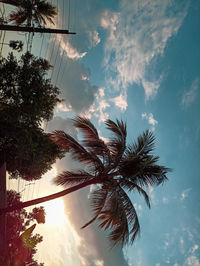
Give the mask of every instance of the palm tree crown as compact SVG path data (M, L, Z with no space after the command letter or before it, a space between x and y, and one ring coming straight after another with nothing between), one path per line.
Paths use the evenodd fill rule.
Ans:
M37 26L41 26L41 24L46 25L46 20L50 21L49 22L54 24L53 19L57 13L56 8L50 4L45 0L23 0L18 3L16 5L14 1L13 4L17 6L17 10L10 13L10 21L12 21L18 26L26 22L27 22L27 26L31 26L31 22L35 23Z
M73 120L76 127L83 132L83 139L82 143L77 142L72 136L62 131L56 131L50 134L50 138L61 147L71 152L74 159L86 164L86 170L66 171L57 176L54 181L58 185L65 185L69 186L91 182L94 184L99 184L92 193L91 198L94 217L81 228L84 228L97 219L101 228L109 229L111 239L114 243L121 243L122 246L130 241L132 243L140 231L140 227L138 217L135 209L127 193L131 191L137 191L143 196L150 209L150 201L148 196L143 187L148 186L159 185L167 179L166 174L170 169L157 164L159 157L151 155L154 148L155 139L152 133L148 130L138 137L137 141L131 145L127 146L126 141L127 132L126 125L123 121L116 120L116 122L108 119L105 123L107 128L112 134L110 141L106 143L99 136L97 130L91 122L86 118L78 116Z

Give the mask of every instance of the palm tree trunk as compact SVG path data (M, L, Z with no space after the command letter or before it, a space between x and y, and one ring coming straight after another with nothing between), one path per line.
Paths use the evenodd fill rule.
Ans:
M20 6L21 1L19 0L0 0L0 4L1 3L7 4L15 6Z
M55 193L44 197L28 201L19 203L20 204L15 205L0 209L0 215L17 210L19 210L23 208L38 204L48 201L53 200L66 195L73 192L90 185L100 183L99 179L92 179L94 180L87 181L83 183L64 190L60 192Z

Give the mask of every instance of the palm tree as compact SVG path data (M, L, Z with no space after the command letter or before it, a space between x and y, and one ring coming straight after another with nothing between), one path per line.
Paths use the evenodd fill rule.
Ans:
M27 22L27 26L31 26L31 22L34 22L36 25L41 26L41 24L47 25L46 24L46 20L50 21L49 22L54 24L53 19L57 13L56 8L50 4L45 0L16 0L0 0L0 2L13 5L17 7L16 11L11 12L10 17L10 21L12 21L18 26L26 22Z
M139 136L136 142L131 145L126 146L126 124L122 121L116 120L116 122L109 120L106 121L107 128L112 134L111 140L107 143L100 138L97 130L91 122L86 118L78 116L73 120L75 127L82 131L83 135L83 140L82 144L77 141L70 135L62 131L56 131L50 134L50 138L58 145L63 148L70 151L74 159L86 164L86 170L66 171L58 175L54 180L55 184L65 186L70 186L68 189L40 199L30 201L19 206L14 206L10 211L9 207L2 212L11 211L16 208L22 208L56 198L58 196L62 196L92 184L97 185L91 196L94 217L81 228L84 228L97 219L100 223L100 227L106 229L110 228L110 239L115 243L121 243L122 246L129 242L129 235L131 244L140 231L140 227L138 217L135 208L126 192L136 191L141 194L144 198L148 207L150 208L150 202L149 197L143 188L146 186L160 185L167 179L166 174L170 169L157 164L159 157L152 155L155 139L152 133L148 130Z

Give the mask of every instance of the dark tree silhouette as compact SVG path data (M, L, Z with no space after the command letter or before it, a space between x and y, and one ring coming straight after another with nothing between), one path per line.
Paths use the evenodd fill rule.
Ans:
M48 61L35 57L29 53L25 53L18 61L11 52L7 58L0 58L0 129L0 165L6 162L8 171L12 177L18 178L18 175L27 180L39 179L51 166L57 158L61 158L63 153L59 147L50 140L48 136L41 127L42 120L51 120L53 114L53 110L56 105L60 101L58 97L59 89L53 86L50 81L46 76L50 67Z
M128 192L135 191L143 196L149 208L151 203L148 196L144 189L147 186L157 186L163 183L167 179L166 174L170 169L157 164L159 157L152 154L154 147L155 139L151 131L146 131L138 137L137 141L132 144L127 146L126 141L126 124L122 121L117 120L116 122L110 120L106 121L107 128L112 134L110 141L106 144L99 136L97 130L91 122L86 118L78 116L74 121L74 125L83 132L84 138L82 144L78 142L70 135L62 131L56 131L50 135L51 139L59 146L70 151L74 159L86 164L86 170L68 171L63 172L55 178L55 184L60 185L69 186L69 188L55 194L38 199L29 201L12 207L0 210L0 214L10 211L57 198L92 184L97 185L91 196L94 215L92 219L83 226L83 228L87 226L95 220L99 220L99 226L105 229L109 228L110 238L114 244L121 243L122 246L129 242L129 235L131 244L140 231L140 226L136 211L127 193Z
M44 0L0 0L0 2L7 4L13 5L13 6L17 7L17 10L11 12L9 20L13 22L18 26L25 23L25 21L27 26L31 26L32 21L35 25L39 25L37 26L46 25L46 20L50 21L49 22L54 24L53 19L57 14L56 8L46 1Z
M36 252L36 248L37 244L41 242L43 238L38 234L32 235L27 238L29 239L24 242L22 236L24 231L29 230L30 224L36 221L39 223L45 223L45 212L43 207L35 208L30 212L28 212L24 209L19 210L11 212L7 214L7 221L6 230L7 240L5 249L6 251L1 257L0 253L0 265L13 265L22 266L28 265L41 266L44 264L39 264L35 261L34 256ZM12 206L14 204L21 202L20 198L20 194L13 190L9 190L7 193L7 198L8 206ZM35 224L33 228L34 230Z

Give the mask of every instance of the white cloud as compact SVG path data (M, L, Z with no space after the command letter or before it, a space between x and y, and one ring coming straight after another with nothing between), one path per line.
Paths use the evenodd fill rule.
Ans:
M95 266L104 266L104 262L101 260L96 260L95 262Z
M66 52L67 56L71 59L79 59L85 56L86 54L86 52L79 52L76 48L71 45L69 41L71 39L67 38L67 39L61 35L57 35L55 39L56 43L60 46L62 52Z
M144 80L142 80L142 82L143 88L144 86L146 100L151 99L149 98L154 98L156 96L158 89L160 85L160 81L161 79L153 82L152 82Z
M128 105L127 102L126 95L120 94L120 95L114 98L110 99L110 101L114 102L115 105L120 108L121 111L125 111Z
M109 40L114 40L115 38L115 32L117 28L117 25L119 21L120 13L114 12L109 11L111 10L105 10L102 15L101 20L101 26L109 31Z
M64 101L62 102L57 104L56 108L58 109L55 111L62 111L67 112L72 110L72 108L70 104L69 103L68 107Z
M99 93L100 97L106 96L105 95L105 88L99 88Z
M185 259L184 266L200 266L200 262L198 258L196 256L192 255L193 256L189 256L186 260Z
M101 21L101 25L109 31L109 34L105 48L105 64L108 70L115 75L112 79L109 73L109 82L117 88L119 89L126 90L127 86L134 83L142 84L145 90L146 98L147 99L154 97L157 93L162 77L157 77L151 73L151 79L148 72L152 59L159 55L162 55L164 51L168 41L172 36L176 35L180 27L187 12L187 3L185 2L180 5L177 2L169 0L164 1L160 0L151 1L151 0L138 1L126 0L122 0L119 13L104 12Z
M196 243L191 249L192 250L190 250L193 255L197 249L198 251L199 247Z
M95 94L95 101L93 105L91 105L89 109L84 112L82 112L83 115L89 118L90 118L93 116L97 118L99 123L101 123L108 119L109 118L109 114L106 111L107 108L110 107L110 103L107 101L110 101L106 99L104 91L106 90L104 88L100 88Z
M148 124L152 126L151 130L154 131L155 130L155 126L159 123L158 122L154 117L152 113L146 114L148 113L142 113L142 115L141 115L144 120L145 118L148 122Z
M163 196L162 201L164 204L168 204L169 203L169 199L165 197L164 198Z
M181 236L179 240L180 250L183 255L184 253L184 240Z
M66 50L69 55L84 55L92 48L96 46L100 42L100 38L98 33L97 28L100 25L101 15L104 12L105 8L98 0L88 0L87 3L80 0L72 1L70 11L74 13L71 16L70 31L76 32L77 34L73 36L62 37L66 46ZM62 13L62 9L60 14L64 15L65 25L68 25L68 16Z
M153 205L157 205L158 202L155 195L154 187L150 186L149 189L149 196Z
M90 108L93 103L95 99L95 96L98 90L98 87L91 84L90 81L90 70L83 65L80 61L76 61L69 58L65 57L63 61L63 66L64 64L66 68L64 70L63 77L60 83L59 87L61 91L61 98L65 100L63 104L59 106L62 110L72 110L75 112L80 113L86 111Z
M63 28L63 25L67 25L70 27L69 31L75 31L77 35L63 35L59 34L57 35L49 41L47 57L50 59L50 63L54 66L53 71L52 80L61 90L62 96L66 103L58 106L60 111L72 111L79 113L87 112L90 107L93 103L95 99L95 95L98 89L98 88L90 83L90 70L79 60L82 58L94 47L98 45L101 41L99 36L98 29L101 23L101 16L106 8L97 0L88 0L86 5L83 1L78 0L75 2L71 3L70 11L75 12L69 21L69 14L66 14L66 5L64 10L61 3L59 7L59 15L56 20L55 28ZM71 20L77 21L77 24L71 22Z
M197 95L198 88L200 87L200 79L198 78L196 78L193 82L189 90L184 93L182 97L182 105L187 106L191 105L195 100Z
M188 197L189 193L191 190L191 188L190 188L183 190L181 194L180 200L182 201L186 198Z

